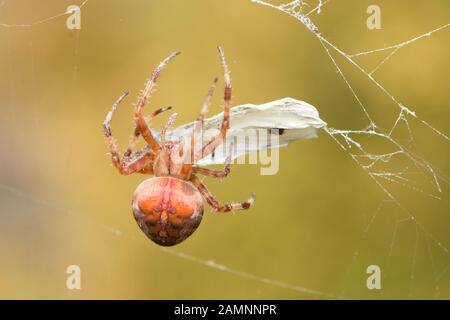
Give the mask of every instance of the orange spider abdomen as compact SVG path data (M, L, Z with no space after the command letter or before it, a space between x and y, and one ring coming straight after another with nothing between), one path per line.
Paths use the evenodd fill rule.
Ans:
M135 219L143 232L153 241L158 244L164 246L171 246L180 243L188 237L196 230L200 223L203 215L203 201L201 195L192 185L185 181L172 177L153 177L142 182L135 191L132 202L132 207Z

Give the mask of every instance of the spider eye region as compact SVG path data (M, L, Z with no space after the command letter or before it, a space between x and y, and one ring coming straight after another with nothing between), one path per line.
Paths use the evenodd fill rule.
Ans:
M141 229L149 239L162 246L172 246L181 242L191 235L197 228L200 224L203 214L204 209L201 195L192 185L182 180L172 177L153 177L142 182L135 190L132 202L132 208L135 219Z

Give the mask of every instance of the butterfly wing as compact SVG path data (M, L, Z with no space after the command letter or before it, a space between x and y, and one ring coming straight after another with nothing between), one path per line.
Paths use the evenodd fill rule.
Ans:
M243 155L253 152L286 146L292 141L317 137L317 130L326 126L325 122L320 119L317 109L313 106L305 102L291 98L282 99L258 105L248 104L237 106L230 109L230 125L225 141L211 154L196 163L202 165L224 164L229 156L233 160ZM220 128L223 117L223 112L204 120L201 142L205 144L220 132ZM168 137L172 140L191 136L195 121L179 127L168 133ZM257 134L256 139L251 138Z

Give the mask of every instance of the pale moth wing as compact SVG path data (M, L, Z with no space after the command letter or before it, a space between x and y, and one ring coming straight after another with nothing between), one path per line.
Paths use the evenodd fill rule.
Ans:
M305 102L291 98L285 98L258 105L250 104L236 106L230 109L230 126L225 141L210 155L200 160L195 164L202 165L224 164L231 152L231 160L252 152L287 146L289 142L297 140L317 138L317 130L326 126L325 122L320 119L317 109L313 106ZM219 132L223 116L223 112L212 117L205 119L201 139L197 139L197 147L207 142ZM174 140L190 137L193 129L194 121L181 126L167 133L167 139ZM257 132L257 139L252 139L255 132Z

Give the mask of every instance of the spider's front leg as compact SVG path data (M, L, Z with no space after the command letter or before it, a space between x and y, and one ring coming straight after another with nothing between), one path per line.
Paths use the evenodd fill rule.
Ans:
M232 92L231 79L229 71L222 48L219 45L218 48L224 72L225 87L224 92L224 105L223 118L219 134L208 142L201 150L201 154L194 158L199 159L206 157L211 153L222 143L226 136L230 123L229 118L230 104Z
M217 76L213 82L209 89L205 100L202 106L201 110L197 119L195 122L193 130L191 137L191 144L190 148L191 154L191 163L194 163L201 158L201 151L197 155L195 151L196 149L196 140L203 129L204 119L209 107L218 79Z
M104 134L107 140L109 149L114 166L116 167L121 174L126 175L137 172L148 173L152 173L153 154L148 152L142 154L131 162L127 162L121 161L118 151L117 143L113 137L110 124L113 114L119 105L127 95L129 93L125 92L118 99L113 105L111 109L108 113L103 123Z
M123 156L123 157L125 161L129 161L135 149L136 142L140 135L140 131L138 127L135 127L135 129L130 139L129 144ZM150 115L150 119L152 119L156 116L163 112L171 109L173 107L169 106L167 107L163 107L156 110ZM144 148L140 150L140 152L144 152L145 146Z
M219 212L226 212L247 209L251 207L255 200L255 195L253 192L249 198L246 202L226 204L221 205L207 189L203 183L202 183L198 177L193 174L190 179L190 180L203 196L214 211Z
M136 105L134 118L135 120L136 126L145 140L151 147L153 151L157 151L161 149L161 147L157 139L155 139L142 114L142 109L145 105L149 99L152 91L153 90L160 73L170 60L177 56L181 52L173 52L156 67L153 72L150 78L140 96Z

